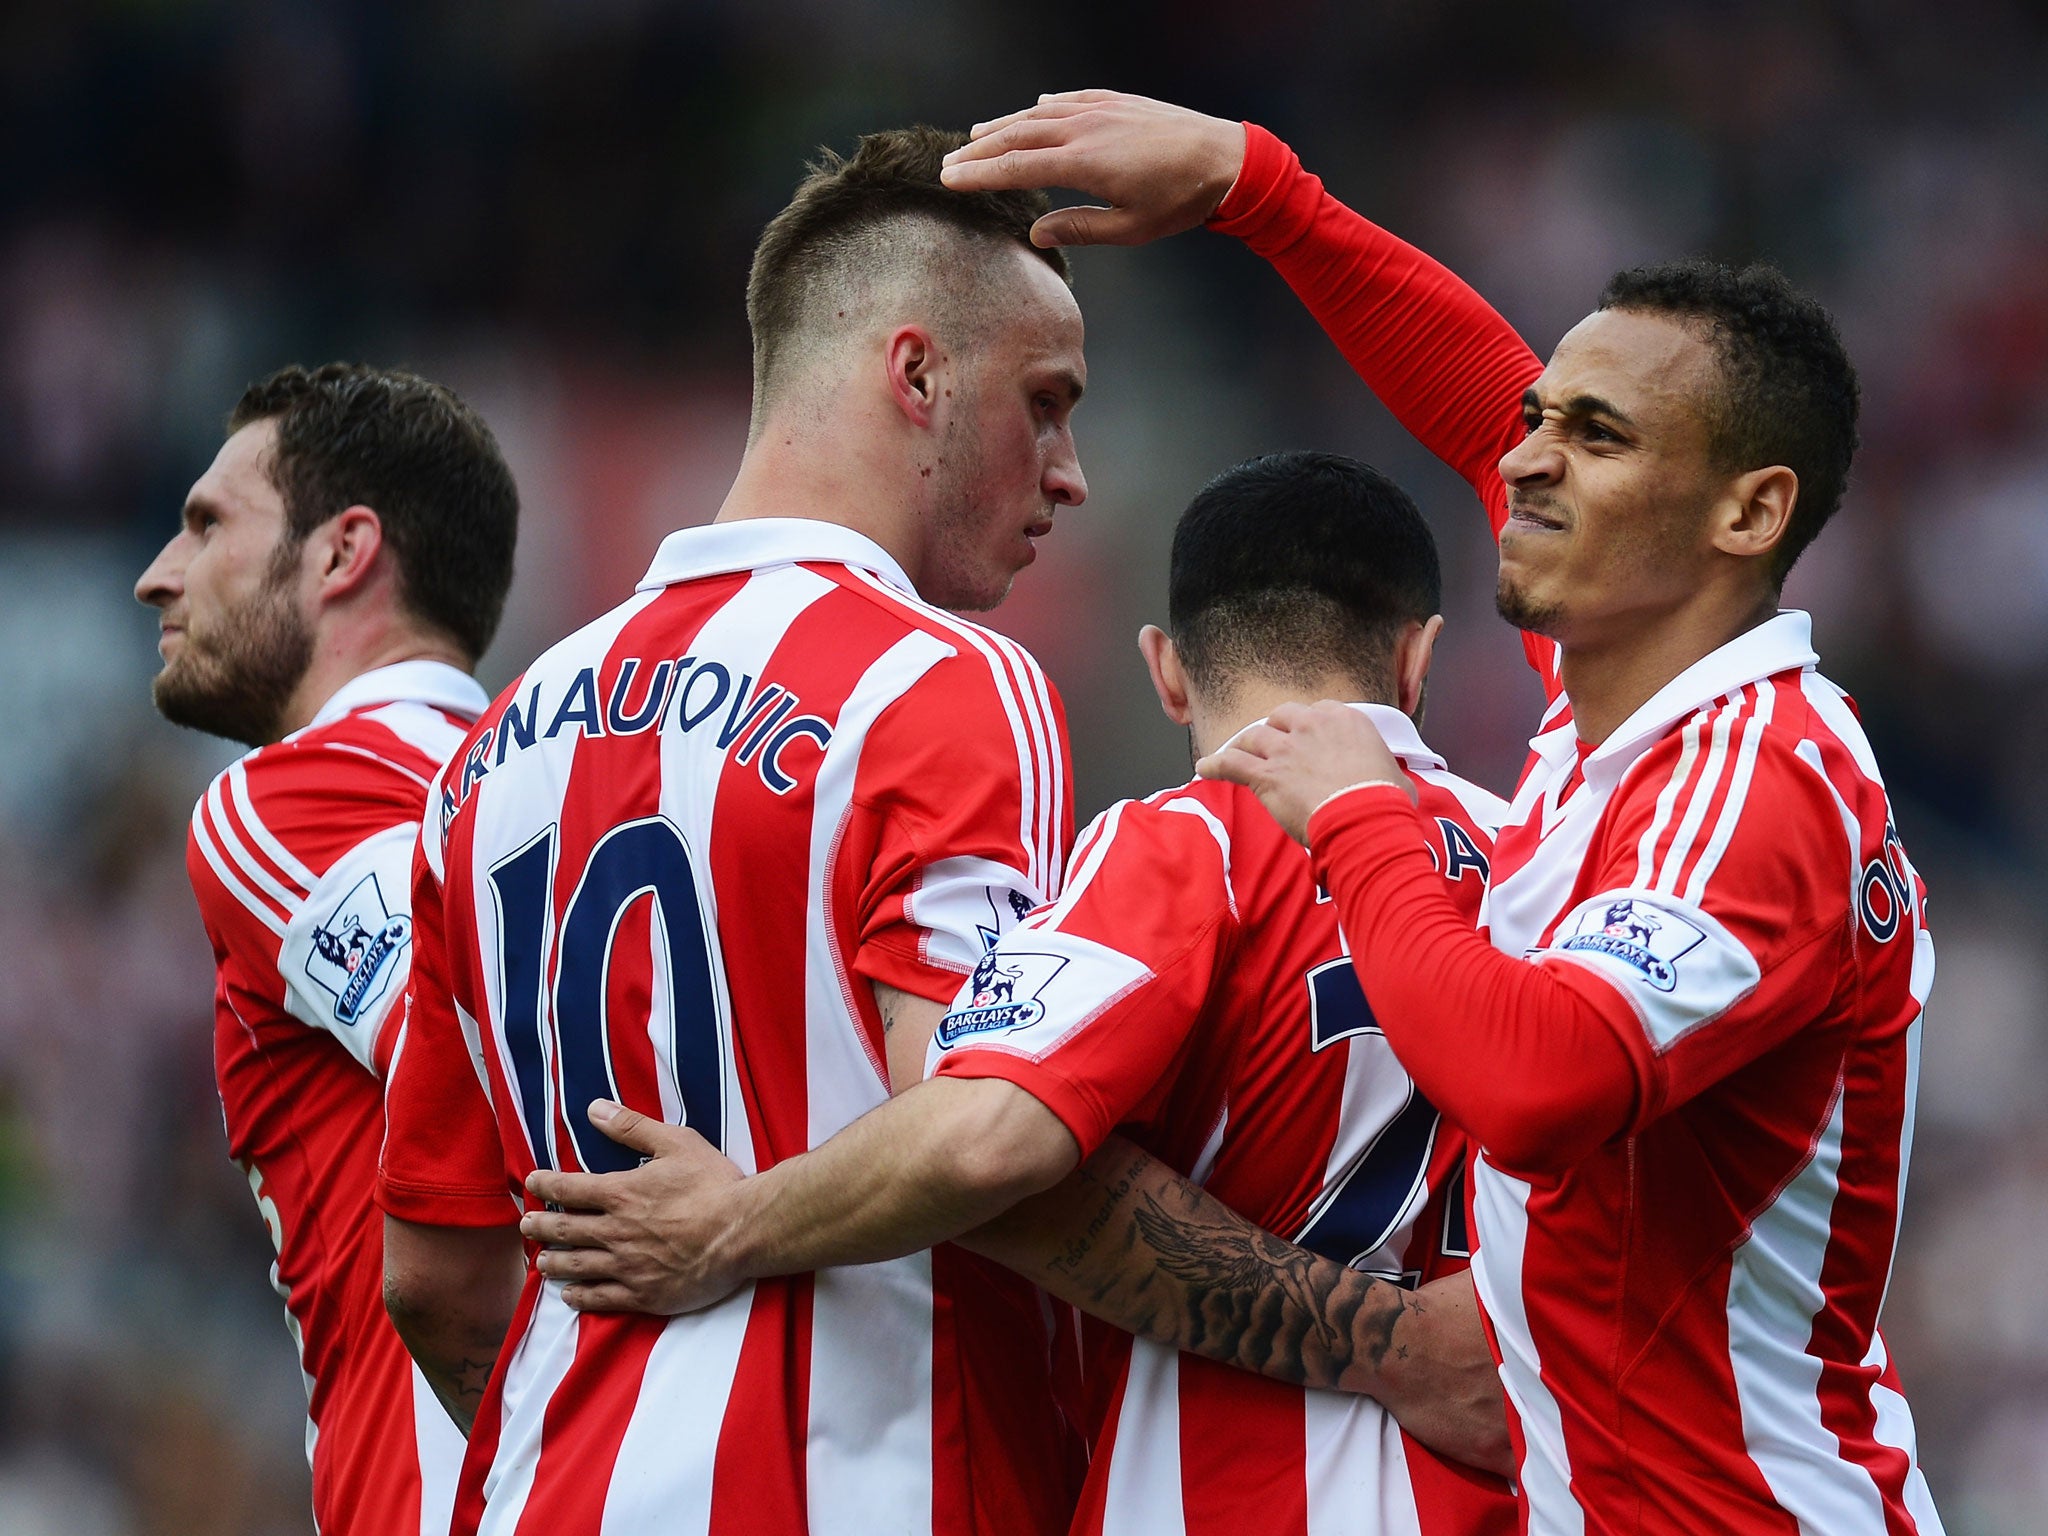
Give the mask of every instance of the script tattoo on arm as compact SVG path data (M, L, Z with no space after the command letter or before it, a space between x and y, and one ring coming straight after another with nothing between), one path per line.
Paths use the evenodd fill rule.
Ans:
M1113 1137L1066 1181L960 1240L964 1245L1017 1271L1064 1301L1143 1338L1288 1383L1368 1394L1380 1401L1409 1432L1447 1456L1498 1474L1513 1471L1504 1402L1469 1276L1456 1274L1417 1293L1300 1248L1256 1226L1131 1143Z

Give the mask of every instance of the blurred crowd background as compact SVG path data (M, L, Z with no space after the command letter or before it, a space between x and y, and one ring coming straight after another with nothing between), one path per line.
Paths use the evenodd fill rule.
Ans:
M2048 1500L2048 930L2045 925L2048 622L2048 18L2017 0L1514 5L1462 0L1187 0L1029 8L945 0L26 0L0 15L0 1223L0 1529L18 1536L252 1536L309 1531L300 1384L250 1194L225 1156L210 1067L210 959L182 871L190 802L233 749L164 726L148 706L155 622L130 596L244 383L288 361L408 364L463 391L498 432L523 488L520 579L483 680L496 688L542 645L623 597L664 531L710 517L739 458L748 400L742 285L752 243L817 146L915 119L963 127L1055 89L1112 84L1267 123L1347 200L1467 274L1545 352L1620 264L1697 252L1772 259L1834 307L1864 378L1864 445L1845 512L1795 573L1787 601L1811 609L1826 668L1857 697L1927 884L1939 952L1911 1191L1886 1327L1918 1415L1927 1474L1956 1536L2036 1532ZM1403 438L1264 264L1223 238L1198 233L1142 252L1082 252L1076 264L1093 377L1077 426L1090 487L993 621L1033 645L1070 704L1082 813L1185 776L1185 743L1152 705L1132 638L1160 610L1171 520L1208 475L1259 450L1315 445L1365 456L1417 492L1446 553L1450 629L1433 686L1429 736L1469 776L1508 789L1540 700L1491 604L1492 553L1468 490Z

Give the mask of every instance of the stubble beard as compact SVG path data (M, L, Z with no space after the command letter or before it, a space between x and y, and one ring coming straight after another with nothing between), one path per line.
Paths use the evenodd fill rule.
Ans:
M203 639L188 626L182 650L154 678L151 695L158 711L172 723L255 747L281 739L287 706L310 667L314 648L313 631L291 601L290 586L299 546L287 541L273 558L262 586L240 607L227 611Z
M972 431L957 428L960 417L971 418L973 401L963 384L955 429L947 433L944 459L935 467L929 486L932 552L920 595L936 605L957 612L983 612L996 608L1007 598L1017 572L990 561L981 552L991 533L984 454Z
M1538 602L1521 589L1506 571L1498 576L1495 597L1496 610L1502 618L1519 629L1535 634L1554 637L1562 616L1562 605L1555 602L1545 603Z

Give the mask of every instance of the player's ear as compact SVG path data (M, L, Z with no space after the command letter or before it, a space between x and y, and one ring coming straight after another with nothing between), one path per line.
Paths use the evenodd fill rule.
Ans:
M884 351L886 383L892 403L917 427L930 427L937 410L946 363L932 335L923 326L903 325L890 335Z
M1796 471L1781 465L1749 471L1735 478L1728 494L1716 510L1712 543L1723 552L1747 558L1766 556L1783 540L1795 509L1799 486Z
M1419 721L1421 717L1427 677L1433 658L1434 646L1445 622L1440 613L1421 623L1410 622L1395 643L1394 664L1397 708Z
M358 593L372 577L383 544L381 518L373 509L360 504L346 508L308 535L307 542L313 546L320 598L330 601Z
M1171 721L1184 727L1190 725L1192 720L1187 677L1171 638L1159 627L1148 624L1141 629L1138 639L1139 647L1164 712Z

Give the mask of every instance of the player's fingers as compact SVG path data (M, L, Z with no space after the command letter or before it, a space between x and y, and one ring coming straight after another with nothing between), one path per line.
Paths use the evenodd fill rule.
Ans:
M1147 237L1145 227L1131 211L1112 207L1087 205L1059 209L1041 217L1031 228L1031 240L1038 246L1130 245L1144 243Z
M536 1258L536 1269L549 1280L587 1282L602 1280L618 1280L620 1276L620 1262L617 1256L602 1248L544 1248Z
M1287 702L1276 707L1266 718L1266 727L1276 733L1289 733L1300 730L1311 722L1316 714L1315 706L1294 702Z
M656 1310L629 1287L617 1282L569 1284L564 1287L561 1294L563 1301L574 1310L582 1312L614 1312L619 1311L652 1312Z
M669 1125L606 1099L596 1099L589 1104L587 1112L590 1123L612 1140L646 1156L670 1154L685 1150L703 1140L697 1133L685 1127Z
M522 1237L547 1247L603 1247L605 1240L602 1235L604 1218L566 1212L538 1211L527 1213L519 1222Z
M607 1176L536 1169L525 1181L528 1192L546 1203L572 1210L605 1210L610 1208L611 1184Z
M1088 88L1079 90L1049 93L1042 93L1038 100L1040 106L1059 104L1076 104L1085 105L1120 99L1145 100L1127 93L1101 88Z
M1226 746L1200 760L1196 765L1197 774L1204 778L1225 780L1254 788L1266 766L1263 760L1236 747Z
M1022 121L1033 119L1053 119L1070 116L1086 110L1092 103L1046 98L1038 103L974 125L970 130L970 145Z
M1004 150L987 158L963 159L942 166L941 183L955 192L997 191L1083 185L1076 179L1082 172L1081 162L1070 145L1048 145L1039 147Z

